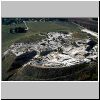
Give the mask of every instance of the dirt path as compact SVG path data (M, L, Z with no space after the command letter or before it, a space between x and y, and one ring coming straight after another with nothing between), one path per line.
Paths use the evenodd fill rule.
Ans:
M72 23L74 24L80 27L80 28L82 32L86 32L86 33L90 34L95 37L98 38L98 33L97 33L85 28L85 27L82 26L73 22Z
M82 29L81 31L85 32L92 35L93 36L97 38L98 38L98 34L95 32L91 31L87 29Z
M26 29L24 30L29 30L29 28L24 20L23 22L25 25Z

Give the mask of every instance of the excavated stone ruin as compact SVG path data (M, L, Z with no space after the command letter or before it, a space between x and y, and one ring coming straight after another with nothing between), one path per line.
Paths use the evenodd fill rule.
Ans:
M80 65L84 64L82 65L87 64L93 60L97 60L97 49L98 47L96 42L89 38L90 39L86 39L80 40L80 39L73 41L72 34L73 33L66 33L68 34L61 32L51 32L47 33L47 38L44 39L37 43L16 43L10 46L10 48L3 54L8 54L6 53L11 52L16 55L16 58L12 65L12 68L10 69L14 69L14 67L18 68L21 67L21 72L22 70L23 74L25 73L30 74L28 73L29 71L31 75L38 75L35 77L44 78L52 77L57 76L55 77L62 75L63 74L69 73L68 70L71 72L73 72L73 68L80 68L85 67L87 66L82 66ZM38 74L35 74L36 72L33 73L34 70L37 71ZM39 74L40 72L42 74ZM74 41L74 46L73 44ZM55 74L56 72L56 76ZM30 66L32 67L29 67Z

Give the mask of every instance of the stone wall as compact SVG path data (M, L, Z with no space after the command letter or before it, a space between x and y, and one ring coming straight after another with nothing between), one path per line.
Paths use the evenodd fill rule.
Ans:
M10 79L11 80L18 81L16 80L20 81L24 81L27 80L25 81L30 80L32 81L37 80L53 80L51 79L55 78L68 75L74 74L76 72L80 71L85 68L88 67L89 64L85 63L83 63L83 64L71 66L72 67L64 67L60 68L62 67L58 68L43 68L36 66L27 66L18 71L19 72Z

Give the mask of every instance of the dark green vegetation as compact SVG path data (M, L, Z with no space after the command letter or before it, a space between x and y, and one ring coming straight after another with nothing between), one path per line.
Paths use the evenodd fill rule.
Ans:
M26 33L27 32L24 27L17 27L15 28L10 28L10 33L14 33L12 34L17 33Z
M32 20L27 18L25 19L16 18L6 19L4 18L2 22L2 52L3 52L8 49L11 44L18 42L26 42L28 43L33 42L37 42L41 40L46 37L47 32L55 31L59 32L63 32L67 33L68 32L72 32L73 34L73 40L81 38L81 39L88 38L88 35L85 33L81 32L80 27L75 24L72 23L67 20L69 19L53 19L51 20L47 18L47 19L40 21L40 19L32 19ZM4 57L2 61L2 80L8 80L10 81L15 79L16 80L25 80L25 81L29 80L33 81L32 80L36 81L37 80L54 80L58 81L61 80L66 81L66 80L70 81L74 80L81 80L83 81L88 80L92 81L93 80L97 80L98 74L97 61L96 63L94 62L91 64L87 65L85 64L81 66L77 66L76 65L77 69L72 69L74 70L69 69L69 70L62 69L61 71L59 70L48 69L42 70L42 68L39 69L34 67L29 67L23 71L23 74L20 70L20 68L9 72L8 70L9 70L16 59L15 55L14 55L11 53L10 53ZM12 34L10 30L11 28L20 27L26 28L23 22L23 20L26 20L27 25L29 28L29 30L27 32L17 33ZM59 77L55 74L55 76L51 76L56 72L61 73ZM63 49L59 48L59 52L62 52L62 50ZM81 70L79 69L83 67L84 67L84 70ZM69 75L65 73L68 73L69 71L70 75ZM63 72L62 70L65 70L63 74L62 72ZM44 52L41 54L44 55ZM19 71L18 72L18 73L15 72ZM48 76L49 74L50 76L50 77ZM13 67L14 68L15 64ZM74 71L77 70L76 72ZM19 65L18 66L19 68ZM39 77L40 76L42 77Z

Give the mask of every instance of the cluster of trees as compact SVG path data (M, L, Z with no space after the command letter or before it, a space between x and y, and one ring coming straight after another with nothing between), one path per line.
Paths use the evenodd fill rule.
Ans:
M24 21L20 18L2 18L2 24L5 25L9 25L15 23L15 24L22 23Z
M17 27L13 28L10 28L10 33L26 33L28 31L23 27Z
M2 24L5 25L14 24L12 23L18 24L23 22L24 21L68 21L68 18L2 18Z

